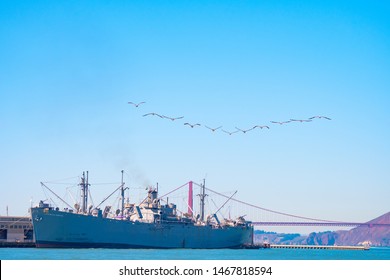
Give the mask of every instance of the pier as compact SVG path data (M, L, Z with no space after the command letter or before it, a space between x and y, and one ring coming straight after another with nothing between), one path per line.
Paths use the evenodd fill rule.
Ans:
M35 248L35 242L14 242L0 241L0 248Z
M236 249L263 249L270 248L270 244L266 243L261 243L257 244L244 244L238 248Z
M311 249L330 250L369 250L369 246L346 246L326 245L276 245L272 244L271 243L270 248L281 249Z

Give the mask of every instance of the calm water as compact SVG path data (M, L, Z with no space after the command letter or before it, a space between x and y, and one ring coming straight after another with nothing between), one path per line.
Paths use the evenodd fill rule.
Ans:
M177 260L390 260L390 247L380 248L372 248L366 251L360 250L325 250L303 249L274 249L242 250L225 249L219 250L201 250L179 249L160 250L150 249L48 249L26 248L0 248L0 259L3 260L164 260L168 259Z

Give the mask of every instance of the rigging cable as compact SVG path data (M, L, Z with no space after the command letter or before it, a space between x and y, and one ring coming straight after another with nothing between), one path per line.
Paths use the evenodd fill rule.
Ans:
M265 211L285 216L296 218L308 220L321 222L336 223L340 223L340 221L336 221L319 219L306 217L302 216L294 215L286 213L273 210L265 208L248 203L237 199L231 198L231 200L235 201L242 204L249 206ZM224 197L226 198L230 198L229 197L221 193L215 191L208 188L205 188L209 191ZM194 184L198 185L199 186L198 184L194 182Z

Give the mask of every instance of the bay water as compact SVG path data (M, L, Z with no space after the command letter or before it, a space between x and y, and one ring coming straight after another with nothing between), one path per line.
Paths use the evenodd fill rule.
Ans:
M32 248L0 248L0 260L390 260L390 247L374 247L367 250L337 250L315 249L228 249L209 250L203 249L54 249Z

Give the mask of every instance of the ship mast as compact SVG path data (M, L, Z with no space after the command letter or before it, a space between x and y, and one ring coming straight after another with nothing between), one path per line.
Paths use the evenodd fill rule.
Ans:
M122 170L121 173L122 173L121 182L121 211L123 217L124 215L123 216L124 211L124 195L125 197L124 193L125 191L123 177L124 170Z
M82 195L81 193L82 199L82 211L83 213L87 213L88 203L88 185L89 187L88 178L88 171L86 171L86 175L85 177L85 172L83 172L83 175L81 179L81 183L79 184L81 187Z
M204 221L204 214L205 202L205 198L207 195L205 193L205 179L204 179L200 189L200 194L197 195L200 197L200 220L203 221Z

